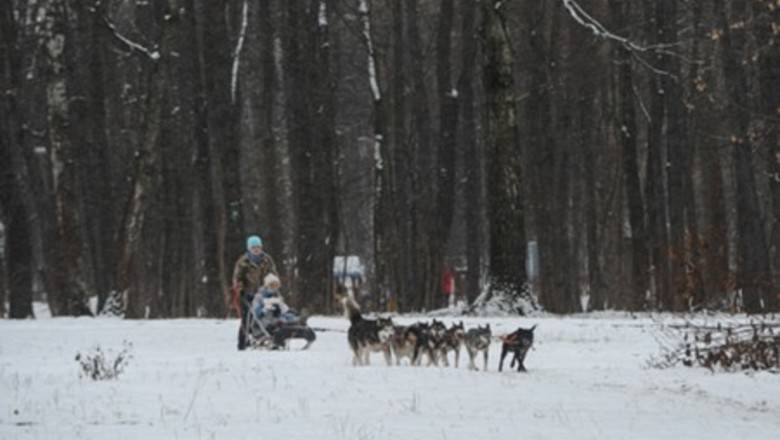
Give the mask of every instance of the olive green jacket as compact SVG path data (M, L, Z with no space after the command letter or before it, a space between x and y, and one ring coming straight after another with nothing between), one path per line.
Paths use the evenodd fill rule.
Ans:
M268 274L272 273L278 276L273 259L266 253L261 254L261 259L259 263L254 263L249 257L247 253L244 253L235 264L233 275L233 288L236 290L245 294L254 294L263 284L264 279Z

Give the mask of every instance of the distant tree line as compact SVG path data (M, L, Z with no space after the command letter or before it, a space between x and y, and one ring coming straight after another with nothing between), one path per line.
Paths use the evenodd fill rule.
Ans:
M53 315L79 315L91 296L102 306L112 294L123 299L127 317L228 316L232 267L250 233L260 234L279 268L292 303L315 312L334 312L333 256L360 255L370 269L359 299L377 310L392 300L402 312L443 306L439 283L445 265L459 269L466 301L534 292L545 309L558 314L609 308L648 310L742 309L755 314L780 306L780 8L775 0L557 0L553 1L355 0L8 0L0 10L0 316L31 317L33 298L44 293ZM538 278L525 276L529 241L538 248Z

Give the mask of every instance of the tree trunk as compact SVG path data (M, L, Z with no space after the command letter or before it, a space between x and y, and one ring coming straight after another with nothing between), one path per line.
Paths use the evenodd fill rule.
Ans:
M513 72L513 56L501 1L491 0L482 2L484 53L483 77L486 99L488 125L485 129L485 145L489 153L488 178L488 207L490 222L490 284L492 294L520 295L525 281L525 250L524 207L522 197L521 154L518 148L516 102Z
M477 44L475 17L477 10L477 2L467 2L464 7L462 29L462 65L460 77L458 83L458 91L462 98L460 102L462 109L462 120L461 139L465 150L466 184L466 247L467 269L465 293L467 302L471 303L479 294L481 290L481 274L483 241L482 232L482 180L481 159L482 155L477 140L476 127L474 81L474 72Z
M278 82L275 73L276 59L274 51L276 35L276 24L273 18L274 4L273 0L264 0L260 2L261 32L262 86L261 122L263 156L262 177L263 189L266 196L267 226L265 233L268 239L264 243L267 251L276 258L278 262L283 262L284 244L282 205L279 195L281 190L279 180L282 173L274 134L275 114L275 95Z
M752 165L753 143L749 134L751 114L746 69L744 65L743 54L746 38L746 27L732 28L729 24L733 19L741 23L747 20L747 6L745 0L735 0L732 4L732 20L728 19L722 0L715 0L716 14L722 34L720 41L725 84L729 101L727 107L732 120L730 137L735 165L737 197L737 234L738 238L737 287L742 290L744 308L749 313L757 313L762 311L768 298L771 277L769 271L769 258Z
M3 217L4 230L5 258L7 263L9 319L22 319L34 317L32 305L32 234L31 230L32 220L36 215L35 204L30 186L30 175L22 152L24 134L19 118L19 105L17 101L20 71L19 67L20 55L18 48L17 28L12 8L7 7L0 10L0 78L7 91L0 96L0 159L2 163L11 165L0 170L0 213Z
M412 120L413 137L412 138L413 152L409 165L413 168L412 183L413 204L412 202L413 221L411 238L413 245L411 252L413 279L412 283L413 307L418 310L432 308L434 301L436 275L438 271L436 262L432 261L432 246L428 235L435 223L435 191L434 166L435 154L431 142L431 116L427 88L425 82L423 43L419 28L417 0L407 0L405 4L406 21L408 28L408 42L410 49L413 90L412 105L416 112Z
M456 140L459 112L459 94L451 83L451 38L454 10L453 0L442 0L437 35L437 62L436 66L437 86L440 107L439 114L439 134L436 170L437 174L435 214L436 218L434 229L429 232L432 239L431 256L434 275L427 286L428 290L436 293L439 299L438 281L441 277L443 265L448 263L445 260L453 218L455 199L455 184ZM436 308L436 301L432 306Z
M651 271L654 287L656 306L662 310L671 307L671 300L669 287L668 244L666 213L666 195L664 186L663 153L662 149L665 102L665 95L663 75L654 74L650 79L649 86L651 97L650 119L647 140L647 175L645 188L648 222L648 240L652 264ZM654 1L645 0L644 4L646 27L646 33L652 42L659 44L659 36L663 33L665 17L662 6ZM666 56L657 52L653 64L658 70L668 71Z
M288 30L285 72L288 76L286 101L288 112L287 119L295 202L297 267L296 289L298 301L319 313L325 306L325 297L330 291L330 280L334 251L337 238L334 234L333 193L333 152L334 144L333 121L333 84L330 73L328 18L328 3L313 0L307 7L295 2L288 3Z
M691 67L688 80L687 112L684 116L686 121L684 137L686 145L680 157L685 171L683 175L686 237L686 246L688 254L688 286L691 291L693 304L697 307L705 307L708 301L708 295L713 295L714 291L709 292L705 289L702 260L703 253L698 214L694 176L694 168L696 161L698 146L697 126L699 119L698 97L697 84L700 72L698 63L693 63ZM699 59L700 51L702 5L698 2L693 2L691 9L692 44L691 51L691 59Z
M393 1L392 6L392 63L393 69L392 80L392 142L386 145L390 149L388 156L391 160L385 162L388 177L388 187L384 194L387 198L385 216L387 238L385 248L389 258L388 273L392 281L389 286L389 292L397 298L395 306L398 310L408 310L414 302L414 271L412 260L414 245L413 240L401 237L411 237L414 218L412 183L415 168L412 163L412 144L408 136L407 126L409 118L407 91L407 78L405 50L404 14L402 1ZM375 110L383 115L385 111Z
M686 141L688 127L684 108L683 91L683 84L679 79L675 80L669 75L662 75L661 86L665 97L666 117L666 150L669 238L669 249L668 254L670 270L670 300L665 306L676 312L687 310L693 299L686 275L686 266L690 258L685 241L685 203L686 189L684 185L684 176L690 175L685 158L689 146ZM664 0L658 3L658 15L663 14L664 18L660 44L670 44L677 41L677 19L676 0ZM668 66L670 74L677 78L681 78L682 72L679 61L673 57L662 55L668 58L664 64Z
M50 66L47 85L48 125L55 202L56 234L55 242L48 244L53 256L46 275L50 280L49 287L55 290L47 292L52 315L68 315L77 316L85 313L87 296L82 253L82 231L80 205L81 183L79 166L80 150L83 140L81 129L86 115L82 102L74 105L74 112L70 103L73 96L83 96L71 74L74 67L73 39L68 30L68 10L64 1L56 1L51 6L52 33L47 44Z
M753 6L755 39L761 49L758 61L758 81L761 99L759 105L759 113L762 119L763 131L759 139L762 145L761 150L767 152L769 184L772 198L771 227L772 234L769 244L772 250L771 254L774 272L771 289L768 294L766 308L771 311L780 311L780 294L777 289L780 270L780 145L779 141L780 125L777 120L780 113L780 40L777 35L777 30L780 25L780 7L767 1L753 0Z
M236 113L236 106L231 103L230 88L230 79L233 48L230 44L232 40L228 34L227 25L228 0L209 0L203 2L202 30L203 34L202 47L204 80L206 104L205 108L208 131L209 153L212 177L212 187L216 216L217 244L219 260L219 281L223 297L227 296L229 291L228 281L232 268L228 261L233 259L236 253L244 250L243 214L241 204L240 177L239 165L240 159L240 146L237 140ZM210 304L217 309L211 309L218 317L223 315L222 304L218 301ZM218 298L217 291L210 294Z
M160 238L156 229L158 213L155 199L160 191L161 173L160 164L161 154L160 137L162 129L162 112L168 92L167 81L168 70L171 62L171 48L175 46L176 30L180 18L177 0L169 0L165 19L161 21L160 50L158 56L148 60L148 83L150 87L147 94L142 142L137 152L133 180L133 191L124 219L124 233L120 243L120 254L118 274L119 288L125 293L127 300L126 318L134 319L157 316L159 312L160 253L158 249Z

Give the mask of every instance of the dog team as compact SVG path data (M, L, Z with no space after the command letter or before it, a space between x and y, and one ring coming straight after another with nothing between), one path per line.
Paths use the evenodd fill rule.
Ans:
M392 365L394 356L396 365L400 365L403 358L408 359L410 365L419 366L425 356L427 365L449 366L448 353L454 353L454 366L458 368L461 346L465 347L469 360L468 369L478 370L476 362L481 352L483 360L483 370L487 371L490 344L492 337L490 325L480 326L466 330L462 322L457 324L453 323L448 329L442 321L434 319L430 322L420 322L407 326L395 325L390 317L381 317L370 319L364 317L359 306L353 298L345 296L342 300L346 314L350 321L348 333L348 341L353 354L353 365L368 365L371 352L383 353L387 365ZM529 329L519 328L514 332L498 337L503 342L498 370L502 371L504 359L509 354L513 355L509 368L517 367L517 371L525 371L524 360L533 343L534 326Z

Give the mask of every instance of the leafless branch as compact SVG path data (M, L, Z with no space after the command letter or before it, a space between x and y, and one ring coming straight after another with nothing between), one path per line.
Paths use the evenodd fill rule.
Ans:
M151 50L138 43L135 42L121 34L107 16L103 15L103 21L106 26L118 40L132 50L140 53L152 60L156 61L160 59L160 53L155 50Z

